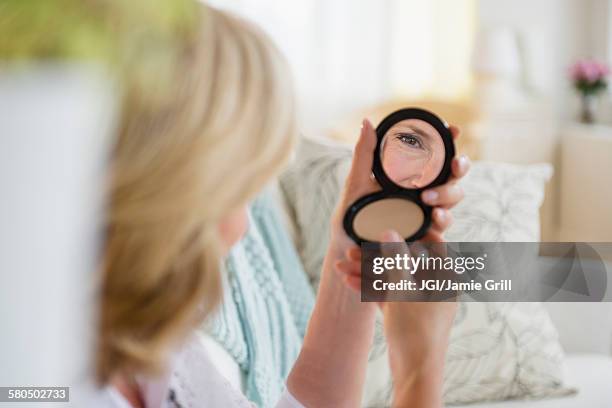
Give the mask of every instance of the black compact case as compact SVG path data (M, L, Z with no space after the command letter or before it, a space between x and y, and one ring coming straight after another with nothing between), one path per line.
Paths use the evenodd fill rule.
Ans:
M407 243L420 239L425 235L431 224L433 207L426 204L421 200L421 193L425 190L446 183L451 174L451 164L455 154L454 142L448 124L436 115L426 110L418 108L405 108L392 113L383 119L376 129L377 139L377 145L374 153L372 173L383 190L361 197L348 208L343 221L344 228L348 235L358 244L371 241L359 236L354 227L355 218L366 207L381 200L393 198L411 201L419 207L423 213L423 223L415 232L404 238ZM382 150L387 133L395 124L410 119L415 119L425 122L433 127L439 135L444 147L445 158L439 173L431 183L419 188L406 188L395 183L386 173L383 166ZM396 217L402 217L401 213Z

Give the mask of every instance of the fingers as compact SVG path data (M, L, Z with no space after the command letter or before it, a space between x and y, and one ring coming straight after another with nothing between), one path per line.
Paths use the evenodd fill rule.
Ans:
M423 192L421 198L427 204L433 206L437 206L445 208L451 208L457 204L464 196L463 190L457 183L458 180L462 178L468 173L471 163L468 157L463 155L451 161L451 170L452 176L448 182L440 186L429 189Z
M469 159L466 155L461 155L460 157L454 158L451 164L451 169L453 179L459 179L465 176L469 170L471 163Z
M348 275L346 276L356 275L360 275L361 271L361 263L358 261L342 260L338 260L335 264L335 270L342 275Z
M470 163L469 158L465 155L461 155L460 157L454 158L451 165L452 171L452 176L455 178L461 178L466 174L469 169ZM452 124L449 128L453 139L455 141L460 137L461 133L460 128Z
M357 246L353 246L346 251L346 257L348 260L355 261L360 261L361 259L361 249Z
M444 238L442 233L434 229L430 228L427 232L424 237L419 240L419 242L430 243L441 243L445 242Z
M451 208L463 199L464 195L463 188L455 183L449 183L424 191L421 196L423 202L431 206L436 206L446 208Z
M386 242L390 243L397 242L405 242L401 236L400 235L400 234L393 230L388 230L383 233L381 237L381 242Z
M386 230L381 236L380 243L401 243L402 245L396 245L391 247L382 245L382 254L386 256L393 256L396 250L402 250L409 254L408 248L405 241L399 233L393 230Z
M435 232L442 233L452 224L452 214L447 210L458 204L464 198L464 192L461 186L457 185L457 181L466 175L470 167L470 161L467 156L463 155L457 158L454 158L451 164L452 177L446 184L424 191L421 197L426 204L437 207L434 210L432 216L432 228ZM458 137L459 129L451 125L451 132L453 132L454 137Z
M370 177L372 169L373 158L377 140L375 131L369 120L364 119L362 123L361 132L360 136L355 148L354 155L349 176L350 180L358 185L362 183L367 184L373 183Z
M449 228L453 221L453 217L451 213L448 209L440 208L442 207L434 208L432 215L432 224L431 229L435 230L436 232L443 233Z
M346 250L345 259L337 260L334 264L334 270L338 273L345 284L355 291L361 291L361 249L355 246ZM381 238L381 242L397 243L395 242L404 243L403 238L396 231L391 230L384 232Z
M459 137L461 133L461 131L458 126L452 125L449 128L450 131L452 136L453 140L457 140Z
M335 263L335 270L341 278L344 283L350 288L360 293L361 287L361 261L344 260L340 260Z
M361 277L350 276L346 276L344 279L344 283L350 288L355 291L359 293L361 290Z
M356 292L361 292L361 250L357 245L346 249L346 259L336 261L333 267L340 277L343 283Z

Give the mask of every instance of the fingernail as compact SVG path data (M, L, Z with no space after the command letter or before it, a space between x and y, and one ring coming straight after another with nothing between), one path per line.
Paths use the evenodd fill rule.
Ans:
M441 208L438 208L434 211L436 211L436 218L439 220L437 221L444 222L446 219L446 212L445 210Z
M428 190L430 191L425 191L422 195L422 200L429 204L435 204L436 200L438 199L439 195L436 191Z
M467 166L468 162L468 157L466 155L462 155L459 157L460 167L462 167L463 168Z

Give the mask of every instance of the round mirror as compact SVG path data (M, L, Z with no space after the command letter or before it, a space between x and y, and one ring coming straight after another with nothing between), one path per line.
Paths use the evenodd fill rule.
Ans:
M430 124L420 119L405 119L394 124L384 135L380 151L383 170L391 181L402 188L411 189L420 189L432 183L442 171L445 162L446 154L444 142L439 132Z

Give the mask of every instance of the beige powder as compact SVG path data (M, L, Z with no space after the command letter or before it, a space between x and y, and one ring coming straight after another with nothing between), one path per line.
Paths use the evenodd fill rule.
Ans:
M366 206L358 212L353 221L353 227L358 236L369 241L375 242L379 241L383 232L391 229L397 231L402 237L407 238L415 233L422 226L424 219L424 214L418 205L411 201L398 198L386 198L372 203Z

